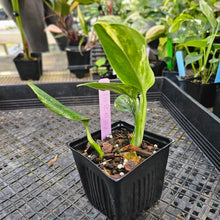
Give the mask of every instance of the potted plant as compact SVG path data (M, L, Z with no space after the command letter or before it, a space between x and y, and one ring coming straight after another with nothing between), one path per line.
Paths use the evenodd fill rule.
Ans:
M199 39L187 41L176 46L181 49L185 47L187 54L185 57L185 66L191 64L194 75L191 79L185 81L186 84L185 87L186 92L190 94L194 98L206 107L212 107L214 103L215 97L216 86L214 83L214 75L216 74L218 65L220 60L220 56L218 52L220 48L220 44L214 42L219 33L220 21L220 16L216 19L212 9L204 0L200 1L200 11L204 14L206 23L210 26L209 31L203 36ZM193 47L193 50L188 49Z
M35 80L39 80L41 75L42 75L42 61L41 54L39 53L30 53L30 52L24 33L22 23L20 16L20 13L18 0L12 0L12 4L14 12L14 16L16 17L17 24L20 31L22 40L23 48L23 53L18 54L13 60L20 76L21 80L28 80L30 79Z
M162 3L160 2L158 7L156 9L151 6L145 9L146 13L144 13L144 16L152 18L156 25L152 26L147 32L145 37L148 43L150 44L158 39L158 44L155 50L158 55L159 59L165 61L167 64L167 70L165 70L163 74L174 81L179 84L178 80L175 78L178 74L176 66L176 58L175 54L177 50L175 45L183 43L190 40L201 38L203 34L206 30L205 25L201 26L201 20L203 20L199 6L199 2L183 1L182 2L170 0ZM155 4L159 4L155 2Z
M102 57L100 58L99 59L95 61L95 65L90 68L90 73L91 71L94 80L100 79L102 78L106 78L113 79L117 76L113 75L112 70L110 70L110 65L107 60L106 57Z
M88 124L90 119L63 105L33 84L29 83L29 85L37 95L40 100L51 110L57 114L66 118L76 120L81 120L85 126L87 137L80 138L70 142L70 146L79 171L82 183L90 202L98 209L111 219L134 219L142 210L151 206L159 199L161 194L168 154L170 145L172 140L153 133L145 131L147 105L146 92L154 83L155 79L147 57L146 46L146 42L143 36L135 30L125 25L98 22L93 26L96 32L112 67L121 81L121 83L113 82L107 83L89 82L81 85L101 90L109 90L114 92L120 94L115 101L115 107L119 110L126 112L130 112L134 119L135 127L120 121L116 123L112 124L112 134L101 141L99 140L101 135L100 131L90 134ZM115 167L111 170L108 166ZM113 164L117 163L116 167Z
M56 19L56 24L50 25L45 29L57 34L56 38L63 38L64 42L62 48L66 50L67 57L68 61L68 67L72 73L75 73L78 78L84 77L85 73L89 73L87 68L84 68L90 64L90 59L91 55L90 53L91 49L95 46L97 40L97 36L91 31L89 31L88 26L84 18L79 6L81 4L90 4L95 2L99 2L99 0L86 1L84 0L75 1L72 3L62 0L58 0L54 1L50 0L50 4L47 0L44 0L45 4L49 7L51 11L53 11ZM74 9L77 9L77 14L80 24L76 21L74 21L72 13L73 13Z

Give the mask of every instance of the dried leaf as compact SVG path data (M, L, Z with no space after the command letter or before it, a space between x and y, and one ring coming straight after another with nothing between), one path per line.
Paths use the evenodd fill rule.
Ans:
M48 167L50 167L57 161L58 155L56 155L53 160L49 163Z
M137 161L139 164L139 159L136 152L129 152L124 154L124 158L128 160L128 161L131 160Z
M133 133L130 133L129 136L131 139L133 137Z
M140 148L141 147L137 147L133 145L129 145L125 146L122 150L123 151L135 151L139 154L144 156L148 156L152 155L152 152L149 152Z
M46 28L44 29L45 33L47 31L49 31L53 33L63 33L63 31L57 26L52 24L50 25Z
M138 164L138 162L132 159L130 159L125 165L125 167L124 165L125 170L130 171L135 168Z
M108 142L103 142L103 145L102 150L104 154L109 153L111 153L113 148L113 146Z
M151 144L148 142L144 140L142 141L142 145L141 145L143 149L149 149L147 150L152 149L153 149L153 144Z
M124 167L125 169L125 170L129 171L133 169L138 165L140 161L138 157L136 152L127 152L129 153L125 153L124 156L124 157L127 161L127 162Z
M84 153L87 153L88 149L89 150L91 146L90 147L89 141L86 146L86 150L85 148Z
M117 142L121 147L122 145L125 140L123 139L118 139Z
M111 175L108 171L108 170L104 168L104 170L103 168L104 173L113 178L119 178L122 177L118 174Z

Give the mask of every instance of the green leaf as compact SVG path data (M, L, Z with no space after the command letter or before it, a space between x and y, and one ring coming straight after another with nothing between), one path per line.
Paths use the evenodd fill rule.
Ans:
M112 23L117 24L122 24L123 22L122 18L120 16L112 15L108 15L104 16L100 18L99 18L98 22L103 23L114 24Z
M218 63L220 60L220 59L214 58L210 60L209 59L209 63Z
M100 0L75 0L81 4L88 5L86 4L91 4L97 2L98 2L99 4Z
M178 45L178 46L182 46L193 47L204 48L208 46L208 38L201 40L191 40L184 43Z
M194 63L199 60L203 57L203 54L199 54L196 52L194 52L190 54L185 57L185 66L186 66L191 63Z
M42 103L52 111L57 114L65 118L75 120L85 121L89 121L90 119L80 114L65 106L42 90L35 85L31 83L28 83L28 84L38 97Z
M214 30L217 25L217 22L213 11L211 7L210 7L208 3L203 0L200 0L199 2L200 4L200 8L202 12L206 17L211 25Z
M102 90L102 91L109 90L115 93L120 94L125 94L132 98L136 98L138 93L138 89L134 87L120 83L107 83L91 82L92 83L87 83L76 85L79 86L87 86L91 88Z
M153 72L149 64L146 51L146 45L145 38L139 33L135 30L127 26L120 24L114 24L102 23L98 22L93 26L96 32L103 47L109 61L112 67L115 71L118 77L123 83L136 88L140 92L145 92L153 85L155 80Z
M83 15L81 11L79 6L77 6L77 12L80 23L82 29L84 34L87 35L88 35L88 31L89 33L88 28L88 27Z
M156 25L152 27L147 31L147 32L145 36L146 39L148 43L156 39L157 39L166 33L166 27L163 25Z
M220 44L215 44L214 42L213 46L215 50L216 49L217 51L217 49L220 50Z
M136 101L135 99L131 99L129 96L125 95L119 95L121 96L117 97L114 103L115 108L120 111L124 112L128 112L130 113L134 116L135 116L136 110Z
M61 16L65 16L69 15L70 11L70 5L64 0L57 0L59 1L55 1L54 6L54 11L60 15Z
M188 21L193 19L193 16L192 16L188 14L182 14L180 15L174 19L173 24L170 26L169 31L169 32L173 32L178 31L180 27L183 22Z
M100 67L106 63L106 58L104 57L102 57L98 59L95 63L98 67Z

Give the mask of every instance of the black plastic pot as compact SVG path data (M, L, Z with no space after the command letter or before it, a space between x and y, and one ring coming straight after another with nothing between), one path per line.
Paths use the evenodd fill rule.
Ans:
M213 113L219 117L220 119L220 83L219 83L217 84L216 85L216 93L214 105L213 109Z
M136 219L137 215L143 210L151 207L161 196L165 172L169 151L169 147L173 141L173 140L161 136L156 134L145 131L144 138L152 143L157 144L160 149L158 152L148 158L127 174L118 179L115 179L108 176L89 159L77 151L77 149L85 149L85 145L87 144L87 138L85 137L75 140L69 143L71 149L78 169L83 186L88 198L92 205L108 217L115 220L125 220ZM133 126L122 121L112 124L112 129L120 129L123 127L132 132L134 128ZM100 130L92 134L93 138L101 138Z
M37 59L25 60L23 59L24 55L22 54L18 54L13 60L20 76L21 80L39 80L41 75L42 75L42 58L40 53L32 53L31 56Z
M158 60L154 60L150 59L150 61L149 59L150 65L153 71L155 76L162 76L162 74L163 70L166 65L167 64L163 61Z
M86 75L85 74L89 72L89 69L85 67L87 66L85 65L90 65L90 50L88 51L81 51L81 54L78 47L79 46L70 46L66 48L66 52L68 61L68 68L72 74L73 72L78 78L82 78Z
M179 75L177 71L173 71L165 70L163 72L163 76L164 76L169 79L173 82L179 86L180 86L180 82L181 83L179 79Z
M185 80L185 86L184 90L195 99L204 106L207 107L213 107L214 105L216 90L216 84L213 83L203 84L195 82L192 81L195 79L189 79Z

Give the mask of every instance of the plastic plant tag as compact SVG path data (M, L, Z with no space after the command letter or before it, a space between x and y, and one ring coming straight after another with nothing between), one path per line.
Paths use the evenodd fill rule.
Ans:
M167 43L167 56L173 58L173 47L172 43L168 38ZM168 65L167 63L167 67L170 71L173 67L172 60L170 61L169 61Z
M150 54L150 49L147 45L147 53L148 59Z
M178 69L179 75L180 77L184 77L185 76L185 72L184 61L182 51L176 51L176 57Z
M220 61L219 63L216 76L215 79L214 83L215 82L216 83L220 83Z
M110 90L104 91L99 90L99 101L100 115L101 133L101 140L105 139L106 136L110 134L111 134L111 116L110 99ZM109 83L110 80L108 78L104 78L98 81L104 83Z

